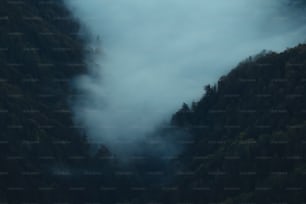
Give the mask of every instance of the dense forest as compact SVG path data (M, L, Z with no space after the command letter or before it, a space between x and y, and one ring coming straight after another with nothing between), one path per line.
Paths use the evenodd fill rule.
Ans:
M101 202L112 203L132 200L139 192L138 187L145 184L148 180L143 176L148 169L156 168L158 161L152 158L149 162L135 162L135 165L127 166L120 164L106 148L102 146L95 151L90 150L90 145L86 138L82 127L73 124L73 114L70 108L70 101L80 93L73 89L73 81L75 77L86 71L85 55L92 50L86 47L83 39L79 32L80 26L64 6L62 0L46 1L29 0L25 1L11 1L1 0L0 13L0 67L0 89L1 93L0 104L0 203L76 203ZM153 174L151 181L158 180L158 175Z
M204 86L203 97L190 105L186 104L172 117L170 129L158 130L166 137L179 131L187 136L186 146L178 158L170 160L166 163L148 155L146 161L138 160L130 165L119 164L105 146L95 152L91 151L90 146L82 129L73 123L73 115L69 107L69 101L79 93L72 88L73 78L86 71L85 56L87 51L79 31L78 23L65 8L61 0L47 1L28 0L24 1L11 1L1 0L0 13L0 93L0 203L151 203L304 203L306 186L306 137L306 45L302 44L281 53L264 52L243 61L228 74L220 78L216 84ZM302 0L296 0L295 3L306 3Z
M251 57L242 62L226 76L221 77L217 84L205 86L205 94L200 101L192 103L191 107L185 104L172 118L173 124L184 129L189 132L192 142L181 159L186 166L184 171L193 173L179 180L179 186L189 187L176 196L187 200L192 198L198 201L234 203L248 202L263 203L302 203L305 199L305 161L306 99L305 95L306 87L306 45L300 45L282 53L264 52L255 57Z
M74 126L72 119L72 114L68 106L69 100L75 93L71 88L70 84L73 77L85 71L83 42L78 35L79 26L71 17L69 13L63 6L61 1L38 1L34 0L20 1L11 1L1 0L0 13L0 40L1 44L0 53L0 90L1 94L0 103L0 126L1 130L0 149L0 203L34 202L38 200L44 203L55 201L63 201L62 192L65 186L57 183L55 179L60 176L69 174L68 168L76 168L88 162L88 145L79 128Z

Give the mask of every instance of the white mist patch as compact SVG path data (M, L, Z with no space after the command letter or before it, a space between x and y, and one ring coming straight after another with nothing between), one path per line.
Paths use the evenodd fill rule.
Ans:
M146 135L164 120L168 119L173 112L179 108L184 101L191 102L203 94L203 86L216 80L236 65L239 61L264 49L279 51L304 40L305 29L289 14L284 2L279 0L148 0L65 0L68 6L92 36L88 47L94 47L104 52L89 55L88 62L90 73L79 78L77 82L77 88L85 95L74 103L74 109L77 123L85 126L88 136L93 140L102 142L113 152L120 155L131 153L141 148L141 143L146 139ZM98 35L101 40L101 45L94 40Z

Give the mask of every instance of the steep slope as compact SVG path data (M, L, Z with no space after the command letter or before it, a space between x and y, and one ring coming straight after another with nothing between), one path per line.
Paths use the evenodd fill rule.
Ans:
M0 91L1 95L0 102L0 203L81 203L96 202L113 203L126 200L137 195L129 189L133 185L137 186L141 179L136 174L132 176L125 176L125 171L133 171L124 167L120 168L116 166L116 161L109 155L107 148L102 148L93 154L90 149L81 127L74 126L73 115L68 104L79 93L72 88L73 78L86 71L84 60L87 49L79 35L79 24L73 19L61 0L43 0L11 1L1 0L0 11Z
M20 1L11 1L1 0L0 13L0 67L0 127L1 131L0 136L0 202L7 202L11 203L36 201L36 199L43 200L43 196L37 187L52 186L47 180L52 180L50 176L44 176L46 172L61 166L76 165L88 154L88 146L84 137L80 135L77 129L73 128L72 117L68 107L69 96L73 93L70 87L71 78L84 71L83 54L84 50L81 40L77 37L78 27L60 1L38 1L34 0Z
M306 107L305 99L306 79L306 46L302 45L279 54L275 53L265 53L246 60L214 86L206 86L206 93L200 101L193 104L191 108L186 105L173 116L172 124L190 135L190 145L175 164L169 168L174 177L165 182L160 182L163 178L164 163L155 158L146 157L144 162L141 157L135 157L135 165L119 167L113 162L109 162L108 152L105 148L90 158L87 140L73 124L68 104L71 97L76 94L70 85L72 78L85 71L83 42L77 35L79 27L71 17L60 0L44 0L11 1L1 0L0 13L0 94L0 203L146 203L151 202L175 203L190 202L195 203L216 202L237 203L246 202L269 203L277 202L300 203L305 199L305 137L306 125L305 121ZM167 135L172 133L167 129Z
M166 197L172 201L186 201L191 200L195 203L212 202L239 203L243 202L270 203L284 202L289 203L302 203L305 199L305 181L306 163L305 159L306 107L306 45L300 45L292 49L287 50L281 53L264 52L255 57L251 57L238 65L234 70L220 79L216 85L204 87L206 92L200 101L193 103L191 108L184 104L181 110L176 113L172 119L173 125L185 129L190 135L191 144L181 158L185 167L181 171L190 173L181 175L177 184L180 190L172 196Z

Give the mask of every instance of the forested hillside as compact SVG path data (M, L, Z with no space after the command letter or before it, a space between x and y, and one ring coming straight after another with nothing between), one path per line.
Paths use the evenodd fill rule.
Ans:
M102 147L97 151L91 149L82 128L73 123L73 117L69 103L79 93L73 89L73 80L80 74L86 71L84 60L87 50L79 33L79 24L72 17L61 0L47 1L40 0L12 1L1 0L0 13L0 95L0 203L75 203L101 202L110 203L121 202L135 198L137 194L130 188L144 182L133 168L118 167L115 160L106 148ZM135 172L130 176L129 171Z
M192 103L191 107L185 104L173 117L172 122L175 126L183 128L190 134L190 138L193 142L182 155L181 159L186 166L184 170L191 173L177 183L183 190L172 199L177 200L192 200L196 203L209 202L241 203L245 202L266 203L302 203L305 199L306 182L305 178L306 166L305 150L306 116L306 45L300 45L292 49L289 49L279 54L273 52L269 53L264 52L257 56L248 59L242 62L227 75L223 77L214 85L205 85L205 94L200 101Z
M85 70L83 63L83 48L82 41L77 37L78 25L71 18L68 12L64 8L60 1L38 1L34 0L18 1L11 1L1 0L0 13L0 85L0 131L0 202L16 203L17 201L24 202L39 200L43 198L40 188L47 187L52 188L53 183L46 183L49 178L43 174L58 167L70 165L76 165L80 162L79 157L87 157L88 146L85 139L74 126L72 122L72 116L68 107L69 96L73 93L69 84L72 78Z
M69 104L78 93L71 84L76 76L86 71L85 59L86 51L83 38L79 36L79 25L64 6L62 0L38 0L14 1L0 0L0 156L0 203L140 203L200 203L304 203L306 198L306 66L306 45L302 44L281 53L263 52L242 62L228 74L222 77L215 85L205 85L203 98L189 105L185 104L172 118L171 125L164 130L155 130L161 138L170 137L169 141L175 140L178 132L186 134L187 139L178 158L159 158L150 154L144 155L137 155L128 162L122 164L103 146L97 151L92 151L82 128L73 124L73 116ZM305 3L305 0L296 0L297 3Z

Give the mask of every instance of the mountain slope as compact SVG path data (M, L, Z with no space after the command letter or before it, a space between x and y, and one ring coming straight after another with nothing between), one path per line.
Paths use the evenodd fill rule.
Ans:
M73 79L86 71L84 60L87 50L83 41L79 35L79 23L73 19L61 0L45 0L9 1L1 0L0 13L0 91L1 95L0 102L0 203L81 203L96 202L113 203L125 200L136 195L130 193L130 187L139 183L137 173L131 177L117 175L120 171L125 172L128 168L119 168L115 160L111 156L106 148L100 148L98 152L93 153L81 128L73 124L73 116L69 104L79 92L73 89ZM116 186L116 191L112 190L112 186Z
M0 67L0 91L1 95L0 102L0 126L1 130L0 139L0 170L1 174L0 191L0 202L16 203L17 201L24 202L31 202L36 200L44 200L37 186L54 186L53 178L44 174L59 166L76 165L82 161L74 158L88 156L88 146L84 137L80 135L77 129L73 128L72 117L68 105L68 97L73 93L69 84L74 77L85 70L83 60L83 47L82 42L76 35L79 28L70 16L69 12L64 8L61 1L38 1L34 0L20 1L7 1L1 0L0 15Z
M172 117L172 125L190 134L190 144L173 166L154 157L136 157L132 166L117 165L109 155L108 149L101 149L95 156L90 156L89 146L80 128L75 127L72 120L73 116L68 105L69 101L76 93L70 84L75 76L85 71L84 58L85 47L78 35L79 26L71 17L60 0L45 0L9 1L1 0L0 15L0 94L0 203L146 203L150 202L175 203L203 203L207 202L243 203L247 202L266 203L302 203L305 199L305 157L306 105L305 101L306 77L306 45L301 45L281 53L264 53L246 60L226 76L222 77L215 86L205 86L206 92L202 99L190 107L186 105ZM163 182L163 175L168 170L174 175L168 180ZM172 131L167 129L166 134L170 135ZM171 138L178 136L174 133Z
M193 172L180 178L177 185L181 187L180 194L170 199L177 200L192 200L196 203L213 202L237 203L242 202L269 203L283 202L292 203L301 203L304 199L306 163L305 164L306 98L306 45L301 45L278 54L264 52L255 57L251 57L240 64L227 75L221 78L215 86L205 86L206 93L200 101L193 103L191 109L185 104L172 118L173 125L187 130L193 142L182 156L182 163L186 166L182 171Z

